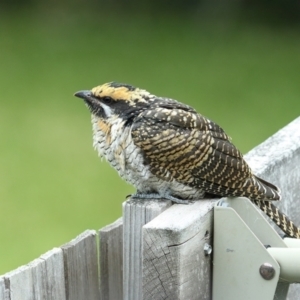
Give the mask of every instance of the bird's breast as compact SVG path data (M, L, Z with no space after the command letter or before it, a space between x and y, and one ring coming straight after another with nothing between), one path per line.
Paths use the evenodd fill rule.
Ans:
M93 126L93 144L99 155L103 157L118 171L119 175L128 181L132 181L131 177L135 177L138 173L142 172L143 164L144 164L140 149L133 143L130 126L124 126L125 122L119 118L109 120L97 119L93 116L92 120Z
M109 162L111 166L115 168L121 177L134 186L138 190L144 193L155 192L163 195L166 194L177 195L184 199L198 199L203 196L203 192L200 190L178 182L172 178L166 168L162 167L161 170L164 174L163 178L160 177L153 174L150 164L146 163L144 154L138 146L134 142L132 138L130 126L124 126L125 122L120 119L113 120L109 123L108 120L99 120L94 117L92 118L93 128L93 137L94 147L97 151L99 155L105 158Z

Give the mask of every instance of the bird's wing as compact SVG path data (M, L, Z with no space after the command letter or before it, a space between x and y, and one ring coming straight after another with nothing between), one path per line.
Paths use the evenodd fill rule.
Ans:
M165 101L157 101L152 108L148 109L139 115L132 124L132 137L135 144L141 149L145 159L145 163L150 166L150 171L158 177L168 181L175 179L179 182L202 189L208 193L220 195L227 195L240 188L248 180L253 177L251 170L243 159L242 155L230 141L230 139L218 125L197 113L191 108L176 101L169 99L169 103Z

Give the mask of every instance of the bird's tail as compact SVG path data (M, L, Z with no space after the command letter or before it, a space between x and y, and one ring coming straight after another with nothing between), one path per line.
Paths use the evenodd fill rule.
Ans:
M256 199L263 200L280 200L281 196L280 193L280 189L276 186L267 181L264 180L256 176L254 176L250 179L254 181L254 185L256 188Z
M252 202L258 206L265 214L271 218L282 231L290 237L300 239L300 228L298 227L283 213L274 205L273 205L271 201L257 200L252 200Z

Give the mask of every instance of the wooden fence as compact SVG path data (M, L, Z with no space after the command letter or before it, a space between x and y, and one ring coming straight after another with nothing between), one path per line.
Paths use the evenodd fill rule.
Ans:
M212 255L204 248L212 244L213 226L213 208L217 200L206 199L187 205L173 205L168 201L155 201L130 200L123 203L123 217L98 231L87 230L65 245L53 249L26 265L0 276L0 300L54 299L63 300L93 300L97 299L108 300L126 299L130 300L151 299L211 299ZM281 187L283 200L277 205L300 226L300 197L299 193L300 173L300 117L248 153L245 158L257 175ZM292 300L300 299L300 286L292 284L287 299Z

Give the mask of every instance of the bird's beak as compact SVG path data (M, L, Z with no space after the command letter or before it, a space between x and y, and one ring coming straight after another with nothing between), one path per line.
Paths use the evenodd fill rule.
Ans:
M91 91L87 90L81 90L83 91L79 91L74 94L74 96L75 96L79 98L85 99L86 100L90 99L92 95Z

